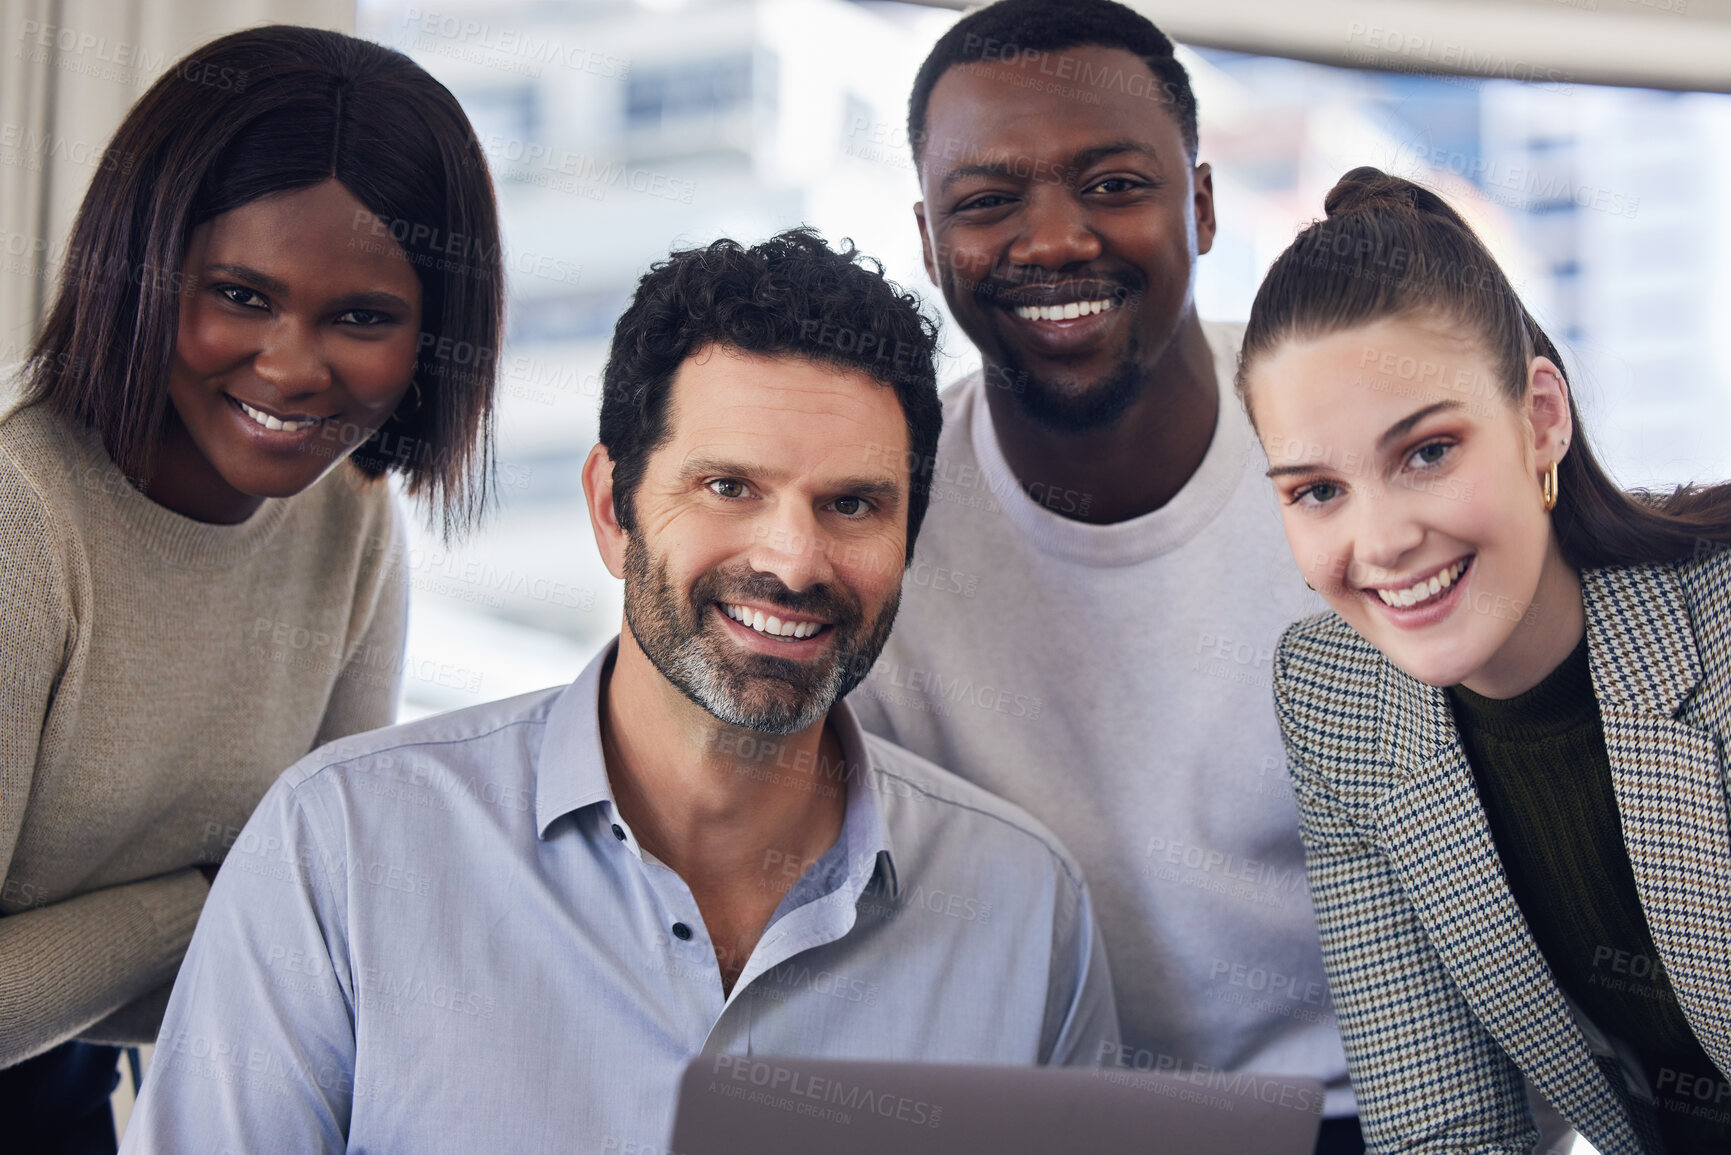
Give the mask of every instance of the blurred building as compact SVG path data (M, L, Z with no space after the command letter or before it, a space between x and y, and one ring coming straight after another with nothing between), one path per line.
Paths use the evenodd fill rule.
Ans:
M1723 435L1731 415L1731 356L1713 318L1726 316L1731 235L1722 212L1731 190L1731 100L1724 96L1570 86L1528 86L1501 82L1484 86L1484 191L1513 207L1523 236L1542 255L1554 308L1549 321L1571 348L1576 389L1589 409L1590 435L1624 484L1663 485L1731 477L1731 457Z
M502 361L500 508L484 532L455 549L419 533L410 562L415 588L406 694L410 713L462 705L568 679L620 623L620 586L600 565L582 504L578 471L594 437L606 341L639 276L668 250L729 236L749 243L802 223L882 259L891 277L919 293L945 324L943 381L978 365L923 271L911 207L919 195L905 131L907 94L921 60L958 13L909 4L839 0L452 0L435 9L398 0L364 0L356 31L410 54L453 90L476 123L500 191L510 285L509 334ZM1716 444L1731 397L1731 368L1711 326L1727 292L1727 236L1714 211L1731 189L1731 97L1366 71L1236 53L1182 50L1199 98L1203 159L1212 163L1221 232L1198 270L1197 303L1207 319L1244 319L1263 271L1299 228L1320 216L1324 192L1348 169L1367 163L1429 183L1464 210L1563 349L1603 455L1622 480L1637 484L1731 475L1731 457Z
M406 694L409 713L457 706L570 678L620 623L620 588L599 563L582 503L579 468L595 437L600 375L612 326L649 264L669 251L727 236L749 243L796 224L814 225L834 243L848 236L907 287L927 290L911 208L918 195L904 130L906 94L929 46L956 14L909 6L822 0L751 0L674 5L611 0L565 3L362 4L357 32L407 52L454 91L474 121L499 187L509 275L509 333L502 361L500 508L483 534L455 549L419 533L410 563L415 590Z

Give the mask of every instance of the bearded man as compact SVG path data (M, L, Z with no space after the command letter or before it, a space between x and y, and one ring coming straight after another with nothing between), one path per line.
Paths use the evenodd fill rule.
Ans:
M588 512L603 559L625 583L625 628L572 684L353 737L315 751L275 783L220 870L177 983L125 1151L533 1150L662 1152L683 1066L693 1058L733 1054L1014 1064L1093 1063L1117 1050L1116 1014L1089 895L1073 859L1025 812L862 730L843 698L874 665L888 635L927 500L926 469L940 432L933 324L877 269L799 229L748 249L728 240L676 254L647 273L615 330L596 445L582 472Z

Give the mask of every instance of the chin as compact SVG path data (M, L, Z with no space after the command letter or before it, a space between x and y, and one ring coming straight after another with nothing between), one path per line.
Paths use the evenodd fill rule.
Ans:
M1484 658L1464 652L1458 646L1443 642L1430 645L1378 646L1391 663L1421 683L1435 688L1448 688L1459 684L1469 677L1484 664Z
M237 491L251 497L266 499L280 499L292 497L310 488L322 478L324 470L315 473L293 477L239 474L225 475L225 479Z

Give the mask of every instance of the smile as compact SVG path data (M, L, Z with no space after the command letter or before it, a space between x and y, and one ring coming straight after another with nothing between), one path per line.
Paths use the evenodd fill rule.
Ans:
M743 606L729 603L717 603L729 618L759 633L774 637L798 640L811 637L825 628L828 623L809 620L802 621L788 620Z
M1374 587L1373 592L1388 606L1401 608L1409 608L1422 605L1440 596L1462 576L1471 564L1471 556L1456 562L1426 579L1404 588L1393 590Z
M1025 320L1053 321L1072 320L1105 312L1117 308L1117 301L1110 299L1096 299L1084 301L1073 301L1061 304L1045 305L1015 306L1013 310L1015 314Z
M280 418L249 405L237 398L231 398L242 412L254 423L267 430L297 432L312 428L320 423L324 419L313 417L302 417Z

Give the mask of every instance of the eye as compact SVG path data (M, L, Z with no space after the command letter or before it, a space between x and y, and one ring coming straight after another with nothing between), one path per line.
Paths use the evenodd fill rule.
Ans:
M393 323L396 319L393 315L374 309L358 308L345 311L337 316L337 321L364 327Z
M1442 440L1427 443L1416 448L1409 457L1409 463L1419 468L1430 468L1440 463L1452 447L1452 443Z
M1288 504L1319 506L1332 500L1339 495L1339 487L1333 483L1322 481L1306 486L1293 493L1289 500Z
M1143 186L1143 182L1138 181L1125 177L1109 177L1088 187L1087 191L1103 193L1109 195L1132 191Z
M863 518L871 509L870 504L863 498L856 496L844 496L837 499L831 503L831 508L846 518L853 519Z
M745 497L748 492L747 486L742 482L736 479L722 478L707 483L709 489L717 495L726 499L737 499Z
M961 203L952 211L959 212L996 208L1009 203L1009 198L999 193L986 193Z
M213 287L215 292L229 302L240 307L256 309L268 309L268 303L261 295L252 289L236 285L221 285Z

